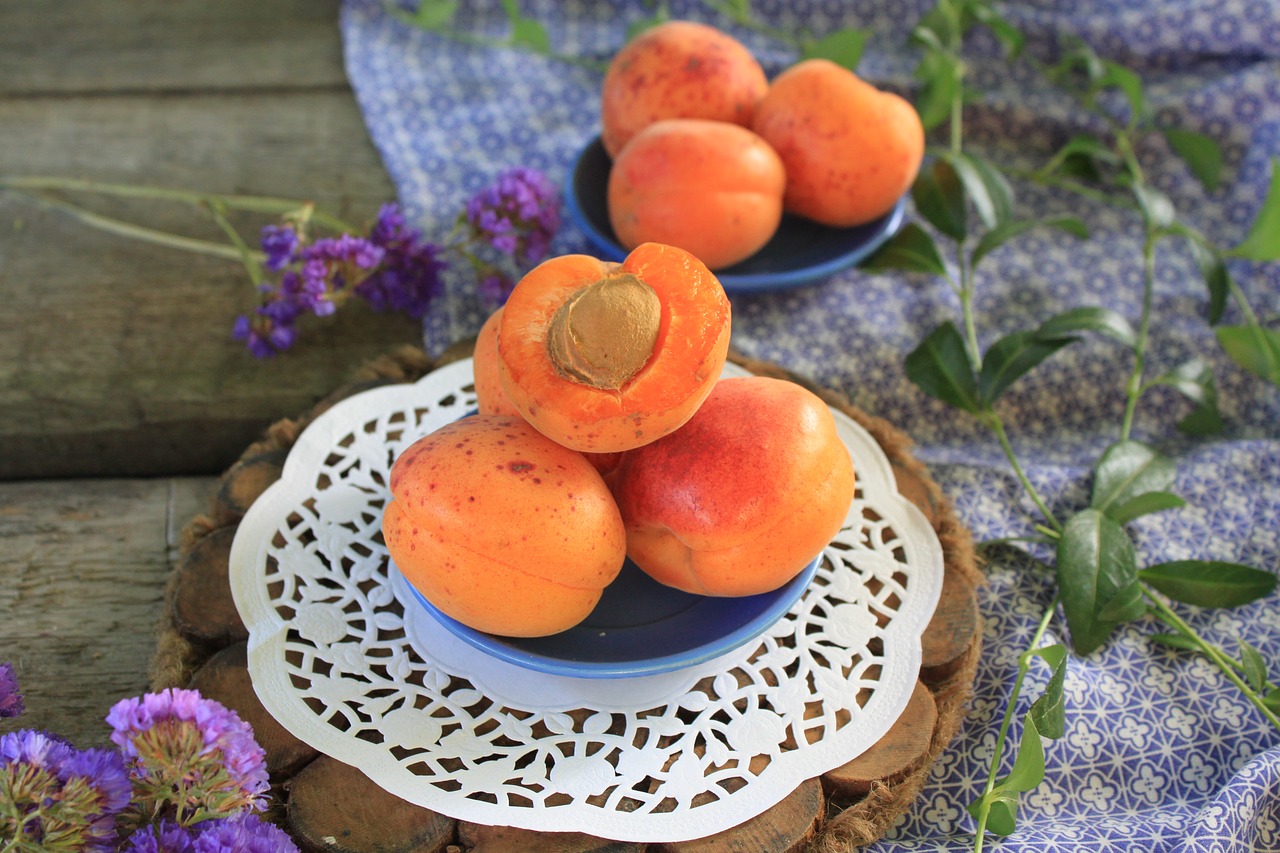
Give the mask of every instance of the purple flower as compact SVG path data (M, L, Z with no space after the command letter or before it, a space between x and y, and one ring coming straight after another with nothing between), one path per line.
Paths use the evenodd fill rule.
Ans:
M192 853L297 853L298 848L284 831L252 814L242 814L231 818L212 820L198 825Z
M267 225L262 229L260 239L260 246L266 256L265 267L269 270L278 272L294 260L299 238L297 233L291 226Z
M389 204L383 206L370 232L369 242L382 251L381 265L357 285L354 290L377 311L391 310L403 312L417 320L425 315L431 303L443 290L442 274L448 265L440 258L441 249L436 245L423 241L420 231L407 226L403 215L397 205Z
M20 763L47 769L56 773L73 749L65 739L51 733L33 730L21 730L0 736L0 766Z
M122 853L191 853L194 849L194 841L186 829L179 825L167 820L162 820L158 826L147 826L137 830L130 836L122 849Z
M246 807L260 810L266 806L262 798L269 786L264 752L254 739L252 730L235 712L193 690L170 689L118 702L105 718L113 730L111 737L127 759L135 762L136 781L158 798L178 797L179 804L192 799L201 800L201 808L229 814Z
M25 711L24 697L19 691L18 680L11 664L7 663L0 663L0 718L17 717Z
M560 224L559 197L555 186L538 170L515 166L502 172L494 182L471 198L467 203L465 216L475 238L483 240L502 252L526 263L537 263L546 256L552 239Z
M67 849L108 852L115 849L116 816L129 805L131 788L122 757L115 751L102 749L76 750L62 738L39 731L24 730L0 736L0 789L5 791L9 800L9 811L0 812L0 835L21 836L33 843L50 842L55 839Z

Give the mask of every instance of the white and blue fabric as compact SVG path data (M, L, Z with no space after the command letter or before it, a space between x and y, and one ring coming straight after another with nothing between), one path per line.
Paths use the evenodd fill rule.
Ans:
M1046 743L1046 782L1021 798L1017 832L997 846L1000 851L1280 851L1280 736L1206 659L1150 643L1158 624L1138 621L1123 628L1099 652L1068 662L1066 737ZM515 49L471 46L406 25L376 0L344 0L341 21L348 75L372 136L406 210L430 235L446 233L468 197L510 165L540 168L562 187L578 152L599 130L600 69ZM1001 6L1001 13L1027 35L1027 52L1046 58L1070 34L1141 75L1157 124L1208 133L1222 145L1226 165L1222 187L1207 193L1157 136L1137 152L1150 182L1171 197L1182 219L1225 248L1240 243L1265 196L1273 158L1280 157L1280 5L1272 0L1028 0ZM851 269L813 287L734 297L734 347L746 356L770 360L847 395L856 405L902 428L977 540L1027 535L1037 517L991 435L971 418L927 397L905 377L903 359L937 324L960 316L949 286L929 276ZM1233 561L1280 573L1280 391L1237 367L1219 348L1207 320L1207 291L1189 253L1169 242L1160 249L1147 379L1200 355L1214 370L1226 429L1210 438L1190 439L1174 428L1189 405L1171 390L1157 389L1144 396L1132 435L1177 459L1184 507L1133 522L1142 565L1187 558ZM1089 225L1087 241L1048 229L1030 231L999 249L978 272L976 309L984 343L1078 305L1106 305L1137 321L1142 293L1142 227L1135 212L1016 182L1021 217L1070 212ZM992 550L979 603L985 622L985 647L968 716L912 808L872 850L971 850L974 820L964 810L982 788L1018 661L1053 593L1052 577L1037 562L1012 549ZM1019 382L999 405L1030 479L1062 516L1088 503L1090 467L1119 433L1130 358L1116 345L1094 338L1069 346ZM1026 64L1007 64L995 39L977 33L971 47L977 100L965 111L966 146L1008 168L1034 169L1077 132L1101 133L1103 126ZM752 11L775 26L823 33L846 25L874 31L857 71L874 84L911 95L917 53L907 43L911 27L933 4L927 0L757 0ZM547 27L555 51L604 63L623 42L628 24L651 14L652 3L537 0L519 7ZM1280 594L1234 610L1179 609L1198 631L1232 652L1243 637L1280 672ZM460 278L423 324L429 352L476 332L487 309ZM671 14L716 24L744 40L772 76L796 58L783 44L728 24L702 4L672 0ZM1233 262L1232 271L1260 317L1280 313L1280 266ZM461 3L456 26L469 33L504 38L507 19L498 0ZM589 251L585 238L566 222L552 251ZM1028 705L1048 674L1034 669L1022 704ZM1058 618L1046 641L1066 640Z

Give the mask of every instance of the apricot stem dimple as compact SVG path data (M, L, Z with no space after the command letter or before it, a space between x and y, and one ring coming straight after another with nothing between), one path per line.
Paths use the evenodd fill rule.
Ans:
M608 275L576 292L560 306L552 318L548 332L547 345L549 357L559 372L573 380L602 390L617 390L640 371L650 359L657 341L661 315L661 302L652 287L630 272Z

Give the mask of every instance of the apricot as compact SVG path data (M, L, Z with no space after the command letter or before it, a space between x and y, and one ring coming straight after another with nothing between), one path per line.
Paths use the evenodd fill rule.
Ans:
M650 243L635 248L621 264L607 263L585 255L566 255L543 262L520 279L505 305L498 333L499 372L505 393L522 416L544 435L570 448L587 453L615 453L648 443L679 428L694 412L710 392L724 364L730 335L730 303L717 278L693 254L672 246Z
M518 412L507 396L502 386L499 372L497 346L497 332L501 319L502 308L498 308L486 320L477 335L473 356L474 383L478 410L481 414L496 414L517 415Z
M697 595L740 596L766 592L785 584L815 558L844 524L854 495L854 466L828 408L815 394L790 381L761 377L722 378L697 413L681 429L653 443L625 453L611 485L626 527L628 556L656 581Z
M618 575L625 558L625 533L615 502L597 470L581 455L546 438L519 417L477 414L446 425L413 443L396 458L390 473L391 499L383 510L382 531L390 556L408 581L443 613L477 630L505 636L530 637L556 633L577 625L593 610L604 588Z
M786 176L782 160L762 138L740 125L702 119L671 119L655 122L634 136L621 151L612 166L607 187L607 202L611 224L621 244L629 249L646 242L666 243L688 250L713 270L729 266L755 254L776 233L782 218Z
M776 77L756 112L752 128L776 150L785 165L787 184L784 202L786 210L833 227L850 227L873 221L889 211L914 182L924 153L924 131L919 115L907 100L863 81L851 71L825 59L811 59L797 63Z
M702 118L750 126L756 107L768 89L767 77L759 62L744 45L722 30L692 21L672 20L646 30L626 44L612 59L603 81L601 104L603 146L612 158L631 138L651 122L668 118Z

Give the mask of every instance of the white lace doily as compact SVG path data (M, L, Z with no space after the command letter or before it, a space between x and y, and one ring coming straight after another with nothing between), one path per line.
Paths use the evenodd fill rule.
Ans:
M289 453L282 477L255 502L239 526L230 557L234 598L249 631L249 667L255 690L269 712L300 740L361 771L400 798L462 820L548 831L575 831L635 842L688 840L727 829L768 809L806 780L847 762L881 739L905 707L918 677L921 635L937 605L944 564L938 538L919 510L897 492L888 458L865 430L838 410L832 410L855 464L857 492L844 528L825 551L812 586L790 612L760 639L691 670L627 679L581 679L535 673L490 657L448 634L414 600L389 560L379 532L391 463L409 443L475 408L470 359L444 366L416 383L375 388L337 403L308 426ZM725 374L747 373L730 364Z

